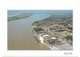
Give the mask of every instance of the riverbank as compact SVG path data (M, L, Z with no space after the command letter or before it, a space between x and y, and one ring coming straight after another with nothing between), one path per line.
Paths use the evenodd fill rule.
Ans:
M20 15L9 17L8 16L8 21L21 19L24 18L26 18L32 15L33 14L20 14Z
M39 43L41 43L47 46L48 48L50 48L51 50L72 50L73 49L72 46L64 40L62 39L61 40L53 37L50 38L50 36L49 37L50 39L45 39L45 37L48 38L48 35L44 35L43 37L41 37L38 35L34 37L36 38ZM52 44L47 41L49 40L55 43ZM53 38L52 40L51 38ZM44 36L46 36L44 37ZM40 39L41 38L41 39Z

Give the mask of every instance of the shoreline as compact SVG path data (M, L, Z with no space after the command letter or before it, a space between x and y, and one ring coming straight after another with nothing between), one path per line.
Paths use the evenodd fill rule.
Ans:
M40 42L42 41L38 39L40 38L35 37L37 36L34 37L38 40L37 41L45 45L52 50L72 50L72 47L67 43L68 44L64 44L61 46L66 46L65 45L69 47L70 47L70 49L63 47L62 48L64 49L60 49L55 46L60 46L61 45L58 45L54 46L56 45L52 46L49 46L51 45L44 42Z
M20 15L9 17L8 16L8 21L16 20L29 17L33 14L20 14Z

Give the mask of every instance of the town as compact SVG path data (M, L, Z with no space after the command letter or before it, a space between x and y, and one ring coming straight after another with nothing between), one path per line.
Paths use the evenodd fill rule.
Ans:
M43 44L47 45L51 50L72 50L73 48L72 49L73 44L73 40L72 35L73 37L73 32L71 31L73 31L72 27L73 29L72 20L72 15L51 15L51 16L42 20L34 22L32 25L32 31L34 35L34 36L36 39L38 41Z

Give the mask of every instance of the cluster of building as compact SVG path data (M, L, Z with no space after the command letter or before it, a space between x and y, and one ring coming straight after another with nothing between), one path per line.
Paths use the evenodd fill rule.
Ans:
M47 33L49 32L39 31L41 32L37 33L35 31L34 36L40 43L47 45L50 49L55 50L72 50L72 46L66 41L64 37L69 34L71 34L66 31L62 32L54 32L53 34Z
M72 45L70 43L72 43L72 41L71 41L66 38L67 36L72 36L72 21L70 20L69 21L63 21L63 22L59 21L58 22L56 21L55 23L54 20L53 21L50 21L48 20L48 21L45 21L45 25L43 24L41 26L37 26L38 28L42 28L43 29L43 31L38 31L38 33L36 33L36 31L34 30L34 35L36 37L36 39L38 39L40 43L40 42L48 46L49 48L53 50L72 50ZM33 26L33 28L36 28L37 23L35 26ZM46 25L46 22L48 22L49 25ZM69 42L71 42L69 43Z

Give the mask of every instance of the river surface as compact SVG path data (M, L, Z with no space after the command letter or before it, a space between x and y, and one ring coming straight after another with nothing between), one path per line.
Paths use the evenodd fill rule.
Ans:
M8 21L8 50L48 50L50 49L46 46L38 42L34 37L32 32L32 28L30 27L32 27L32 23L36 21L41 20L50 16L49 14L33 14L32 16L25 18L16 20Z

